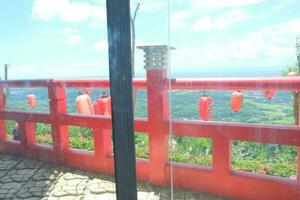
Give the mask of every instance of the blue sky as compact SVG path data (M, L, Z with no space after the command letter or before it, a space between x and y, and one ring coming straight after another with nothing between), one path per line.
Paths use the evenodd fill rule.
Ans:
M141 5L136 21L137 45L152 44L166 44L170 42L176 49L171 56L171 71L176 74L191 73L203 74L213 72L217 74L241 72L245 72L250 75L258 71L268 71L268 75L296 62L295 49L295 36L300 33L300 1L292 0L170 0L170 26L168 26L168 0L132 0L132 10L139 1ZM108 68L106 20L105 0L45 0L1 1L0 24L0 65L10 63L10 75L11 79L34 78L93 77L108 76ZM136 74L143 74L143 54L137 49L136 62ZM0 70L1 78L4 71L1 66Z

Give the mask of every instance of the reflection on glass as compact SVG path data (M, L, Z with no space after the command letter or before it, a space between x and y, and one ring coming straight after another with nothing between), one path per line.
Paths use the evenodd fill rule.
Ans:
M260 199L296 199L300 197L295 192L284 193L296 189L294 184L285 189L286 183L299 182L299 143L292 139L297 133L299 122L299 91L298 85L300 81L299 75L300 63L300 44L299 40L300 28L300 15L296 10L300 2L264 1L214 1L192 0L188 1L170 1L170 43L177 49L171 52L170 62L171 80L170 102L171 110L170 130L171 142L172 176L174 187L184 187L200 193L206 192L226 198L241 199L247 198ZM242 188L247 184L247 189Z
M106 25L106 1L57 0L32 0L19 2L1 2L0 24L2 28L0 36L0 80L0 137L1 155L0 160L2 173L0 182L4 181L6 186L0 184L0 199L115 199L115 187L113 174L114 168L111 140L110 111L105 108L110 107L103 96L103 92L109 95L107 30ZM83 91L91 96L89 103L90 112L85 112L76 108L76 101L79 91Z

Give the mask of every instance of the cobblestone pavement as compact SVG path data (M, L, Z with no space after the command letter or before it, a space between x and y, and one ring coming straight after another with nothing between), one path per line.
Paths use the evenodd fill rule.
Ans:
M46 164L21 158L13 157L0 154L0 199L17 199L36 200L40 199L59 200L112 200L116 199L114 179L111 177L93 173L67 168L60 167ZM138 183L138 200L166 200L171 199L170 194L170 188L162 188L143 183ZM224 200L224 198L181 190L176 189L174 192L174 199L194 200Z

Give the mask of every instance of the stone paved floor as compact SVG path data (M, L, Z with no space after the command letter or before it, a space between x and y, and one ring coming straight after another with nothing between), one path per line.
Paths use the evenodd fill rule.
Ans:
M88 200L111 200L116 199L115 194L115 186L112 177L102 175L68 168L64 168L20 158L8 156L0 154L0 199L17 199L36 200L40 199L59 200L75 200L79 199ZM143 183L138 183L138 200L166 200L170 199L170 188L162 188ZM174 199L194 200L224 200L224 198L182 190L174 190Z

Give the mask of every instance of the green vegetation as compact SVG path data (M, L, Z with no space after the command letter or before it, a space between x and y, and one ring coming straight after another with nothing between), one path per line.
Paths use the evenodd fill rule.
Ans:
M173 146L172 144L170 151L170 157L174 162L189 163L193 164L211 166L212 164L212 141L209 139L200 138L186 137L179 137L173 136L172 141ZM174 140L175 142L176 145L174 145Z
M94 150L93 139L93 134L92 129L88 128L84 128L75 126L69 126L69 139L70 147L72 148L90 150L88 151L92 151Z
M206 91L206 94L213 98L213 120L217 121L238 122L266 124L281 124L294 125L292 94L289 92L277 92L275 97L271 100L265 99L262 91L252 92L244 92L245 96L242 112L236 113L231 112L230 107L230 100L231 92L225 91ZM232 168L234 169L276 176L289 177L297 174L297 151L296 147L281 145L253 143L238 141L232 141ZM174 137L169 139L171 144L169 157L175 162L189 163L197 165L201 165L212 166L212 140L204 138L182 137ZM198 120L198 107L197 100L203 95L203 91L173 91L171 96L172 108L172 118L184 120ZM69 126L70 147L92 151L94 149L93 142L92 129L77 127ZM149 143L147 134L139 133L135 133L136 153L137 157L142 158L149 158ZM38 124L36 126L36 139L38 143L52 145L51 128L48 124ZM137 92L137 102L135 108L135 117L147 117L147 92L142 90ZM26 92L17 89L10 92L23 96L19 98L15 96L9 98L9 108L26 110ZM50 110L47 106L48 98L46 92L41 89L34 91L38 98L38 107L33 111L46 111ZM78 91L73 89L67 91L68 97L67 102L68 112L75 112L74 100ZM93 101L104 90L93 90ZM11 137L13 122L8 122L8 131Z
M293 64L295 65L289 66L288 66L281 71L281 75L286 76L288 76L286 75L290 72L294 72L299 73L299 69L297 65L297 63Z
M135 133L135 143L136 157L141 158L147 158L145 159L149 158L149 144L148 135L139 133Z
M245 142L237 141L232 142L233 168L235 169L247 171L276 176L289 177L297 174L297 149L291 146L283 145L266 144Z

